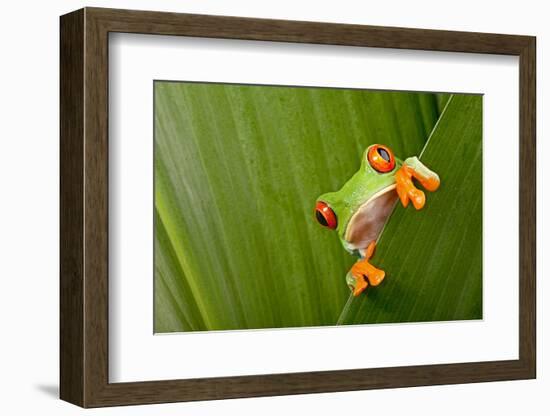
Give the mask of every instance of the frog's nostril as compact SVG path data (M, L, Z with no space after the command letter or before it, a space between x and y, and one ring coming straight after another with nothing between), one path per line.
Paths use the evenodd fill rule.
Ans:
M319 201L316 205L315 211L315 215L318 222L322 225L334 230L337 226L337 218L334 212L325 202Z

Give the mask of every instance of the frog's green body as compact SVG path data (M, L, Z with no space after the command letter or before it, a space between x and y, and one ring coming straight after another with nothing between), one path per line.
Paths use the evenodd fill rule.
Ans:
M373 278L371 284L377 284L384 278L384 272L368 264L368 258L373 254L375 242L399 198L405 207L411 199L416 209L421 209L425 202L425 194L413 185L412 177L416 178L427 190L434 191L439 186L439 177L425 166L415 157L407 158L404 162L394 156L390 149L382 145L372 145L365 151L359 170L337 191L323 194L317 199L316 212L319 223L337 231L338 236L345 249L351 253L358 255L361 259L354 267L362 270L350 271L357 281L359 275L374 275L378 274L379 279ZM352 286L348 276L348 283L357 291L357 284ZM366 280L360 292L366 287Z
M397 195L395 191L395 172L401 167L402 163L399 159L396 159L395 167L392 171L385 173L380 173L373 169L364 157L360 168L338 191L323 194L317 199L328 204L336 214L338 219L337 232L339 238L345 249L355 254L363 255L362 250L366 248L368 244L356 244L351 240L352 234L351 229L347 227L356 223L361 209L366 207L368 201L374 202L380 197L385 198L386 202L390 203L392 209L397 199ZM381 220L383 224L388 216L384 218L371 218L374 220ZM374 241L378 235L373 235ZM391 213L391 210L385 214ZM387 207L386 203L383 207ZM351 221L353 217L355 221Z

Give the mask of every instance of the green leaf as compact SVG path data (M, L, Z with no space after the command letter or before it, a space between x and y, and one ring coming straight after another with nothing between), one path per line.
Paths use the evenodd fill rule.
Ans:
M373 264L385 270L387 276L380 286L366 291L367 295L349 299L338 322L342 324L411 322L480 319L482 315L482 150L482 97L477 95L454 95L450 99L422 154L421 161L440 175L441 187L434 193L427 192L427 201L423 210L417 211L411 206L405 209L399 204L390 217L378 241L376 254L372 260Z
M401 157L419 154L439 116L438 98L432 94L317 88L254 86L169 82L155 82L155 332L334 325L347 301L349 292L344 277L354 260L342 247L334 233L319 226L314 219L313 208L318 195L339 188L358 169L363 151L370 144L380 142L389 145Z

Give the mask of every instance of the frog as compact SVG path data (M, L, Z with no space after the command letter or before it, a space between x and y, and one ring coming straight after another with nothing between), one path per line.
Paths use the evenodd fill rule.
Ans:
M327 229L336 231L340 241L347 252L358 257L346 276L346 282L355 298L369 286L378 286L385 278L385 271L371 264L370 260L374 254L378 238L398 201L407 209L410 202L416 210L420 210L426 205L426 194L416 186L415 180L427 191L434 192L440 187L440 177L420 161L419 157L413 156L402 160L396 157L390 147L382 144L371 144L363 153L359 170L337 191L322 194L316 199L314 212L316 221Z

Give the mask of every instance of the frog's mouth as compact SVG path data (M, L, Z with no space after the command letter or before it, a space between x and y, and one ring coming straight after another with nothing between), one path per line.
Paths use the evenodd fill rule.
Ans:
M378 192L361 205L349 220L344 237L350 250L359 250L362 254L370 242L377 239L394 207L398 197L396 190L396 185L392 184Z

